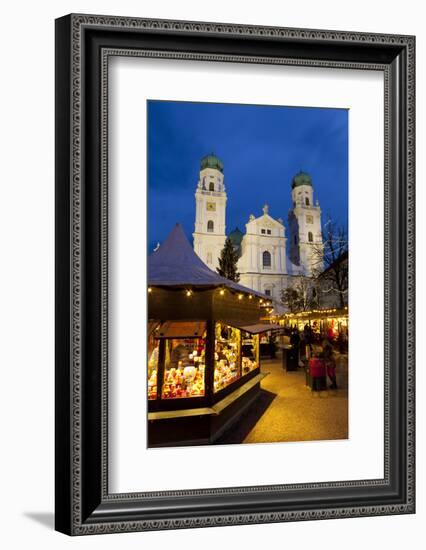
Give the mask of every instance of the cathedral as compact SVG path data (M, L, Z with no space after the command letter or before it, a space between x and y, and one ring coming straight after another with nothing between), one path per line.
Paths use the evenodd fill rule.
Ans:
M237 228L227 235L226 230L226 211L227 197L224 176L224 166L220 159L213 154L202 157L195 197L196 206L195 221L195 229L193 235L194 250L204 263L214 271L219 266L218 260L228 235L239 255L238 268L241 284L270 296L276 307L280 304L282 291L294 285L300 276L311 277L323 267L318 257L318 250L322 250L323 245L321 225L321 212L318 200L314 203L312 179L307 173L301 172L295 175L291 183L292 206L288 215L288 235L282 218L272 218L267 204L263 205L262 214L257 217L251 213L245 226L245 234Z

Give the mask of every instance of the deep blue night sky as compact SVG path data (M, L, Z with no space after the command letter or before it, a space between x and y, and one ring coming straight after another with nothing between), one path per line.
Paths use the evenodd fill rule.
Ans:
M227 196L226 229L228 234L237 226L244 232L250 214L261 215L264 202L270 205L269 213L275 218L282 217L288 232L287 216L291 203L291 179L298 171L303 170L312 176L314 188L314 200L318 199L322 210L322 224L329 216L347 228L348 204L348 110L338 109L154 101L148 102L148 244L150 253L156 243L164 240L177 222L182 224L191 243L195 217L195 202L194 195L198 179L200 159L207 154L214 153L223 161Z

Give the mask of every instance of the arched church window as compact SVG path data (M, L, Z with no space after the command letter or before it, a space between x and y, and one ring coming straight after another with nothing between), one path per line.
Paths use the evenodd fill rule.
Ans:
M207 223L207 231L209 232L213 232L214 230L214 222L211 220L210 219Z
M213 191L215 190L214 187L214 183L212 180L209 184L209 191Z
M308 235L308 240L309 242L313 242L313 236L312 232L309 232Z
M263 267L271 267L271 255L269 251L264 251L263 254Z
M307 197L305 197L305 205L309 206L310 202L309 203L309 198Z

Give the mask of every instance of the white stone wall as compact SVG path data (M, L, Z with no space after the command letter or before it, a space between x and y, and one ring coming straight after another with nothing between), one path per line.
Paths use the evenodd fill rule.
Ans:
M195 195L196 206L195 229L193 234L194 242L194 249L197 254L211 269L215 270L219 264L218 259L225 243L226 235L226 203L227 199L223 175L218 169L206 168L200 171L200 176ZM209 230L209 221L212 225L213 229Z
M277 308L281 298L281 292L287 285L287 272L285 228L282 222L270 217L268 208L265 204L262 216L256 218L252 215L246 225L246 232L242 240L241 249L241 256L238 263L238 270L240 274L240 283L270 296ZM270 266L264 264L263 255L267 251L270 255Z
M322 270L323 266L314 252L318 247L322 247L321 210L319 204L313 205L313 188L309 185L301 185L295 187L292 191L293 208L289 211L289 219L290 259L296 266L300 266L306 276L311 276L314 271Z
M265 206L263 215L257 218L251 216L249 221L246 225L246 233L243 238L241 248L241 255L238 266L240 273L286 274L286 242L284 225L270 216ZM269 252L271 259L271 266L263 266L263 252Z

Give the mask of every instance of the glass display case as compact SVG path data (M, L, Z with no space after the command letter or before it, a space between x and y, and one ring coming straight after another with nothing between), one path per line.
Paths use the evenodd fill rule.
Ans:
M214 392L218 392L238 380L241 376L241 331L236 328L219 323L216 323L215 334L214 376Z
M242 377L248 374L254 370L259 367L259 335L253 335L246 332L242 332L241 360L241 365Z
M158 376L159 348L159 342L154 336L154 331L150 330L148 336L148 371L147 375L148 381L148 400L154 400L157 398Z
M259 335L249 333L243 328L234 327L222 322L188 321L168 321L163 323L158 322L156 327L148 336L148 390L149 410L156 411L205 406L213 404L244 383L244 379L259 370ZM173 406L174 399L179 405Z
M201 397L205 395L205 333L202 338L193 338L171 339L165 340L164 377L162 392L162 399Z

